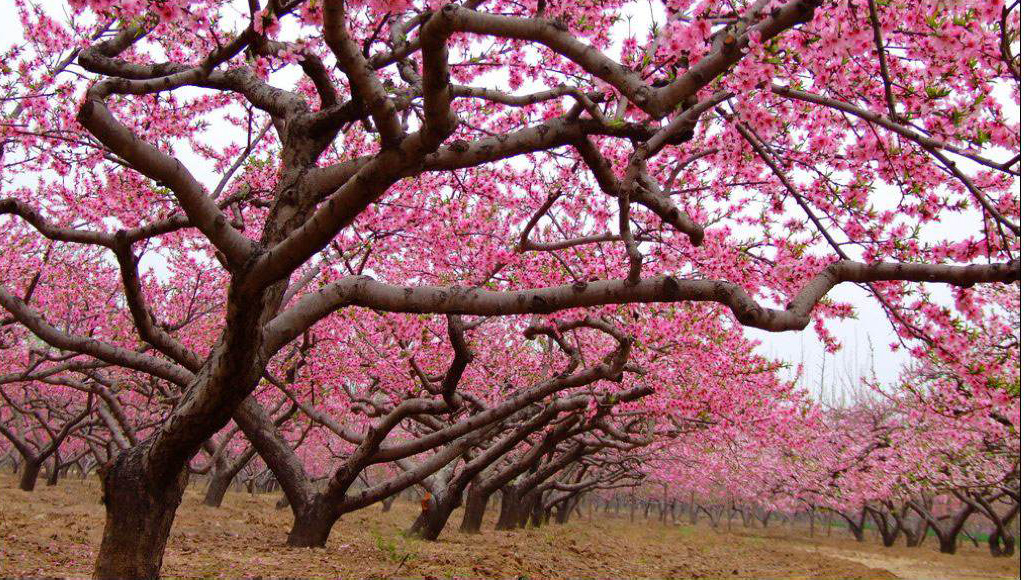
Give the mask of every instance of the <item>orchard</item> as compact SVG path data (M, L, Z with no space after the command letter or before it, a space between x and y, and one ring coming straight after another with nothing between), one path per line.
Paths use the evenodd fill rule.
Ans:
M239 487L272 497L289 524L265 533L282 546L325 551L361 533L359 514L403 505L408 536L428 544L446 538L616 517L665 531L683 524L768 531L785 527L867 541L954 553L968 541L1001 558L1020 551L1020 1L666 0L655 2L540 0L127 0L11 1L0 56L0 465L17 473L0 487L0 497L41 498L40 487L95 484L79 503L102 505L87 571L98 578L156 578L195 489L211 514ZM865 305L835 297L839 288L857 288L887 319L883 346L905 357L891 379L865 378L845 405L820 400L797 378L808 371L758 348L806 332L830 352L844 348L834 324L856 324ZM0 545L24 532L0 525ZM3 575L31 574L11 563Z

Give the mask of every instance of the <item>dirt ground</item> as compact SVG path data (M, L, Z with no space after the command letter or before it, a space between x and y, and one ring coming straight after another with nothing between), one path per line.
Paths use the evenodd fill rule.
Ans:
M975 549L956 556L939 555L934 549L883 548L833 537L812 539L785 528L756 531L741 528L725 534L703 527L669 526L625 518L574 519L567 525L467 536L456 532L461 513L454 513L451 526L437 542L420 541L402 533L413 520L418 506L400 500L388 514L376 506L346 516L337 524L326 549L287 548L284 544L291 512L273 508L278 496L229 493L222 508L201 506L201 486L190 488L176 518L162 572L170 577L482 578L790 578L794 579L985 578L1016 578L1019 560L996 560ZM41 484L31 494L16 489L16 480L7 472L0 476L0 576L88 577L102 531L103 513L96 481L63 480L55 489Z
M933 537L928 538L924 547L908 548L902 544L903 538L899 538L896 545L886 548L869 532L865 542L857 542L842 528L834 528L829 537L819 529L814 537L809 536L806 529L797 534L788 526L770 526L769 529L737 530L738 534L773 541L784 542L795 548L802 549L813 554L839 558L890 571L902 580L963 580L986 579L1019 579L1021 562L1019 554L1011 558L992 558L985 543L979 548L965 542L958 547L957 555L939 553L937 542Z

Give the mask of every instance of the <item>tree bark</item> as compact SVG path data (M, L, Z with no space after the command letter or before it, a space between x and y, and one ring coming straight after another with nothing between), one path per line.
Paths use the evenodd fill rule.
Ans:
M1015 550L1015 539L1012 534L1008 533L1005 528L1002 531L998 530L993 530L989 536L988 541L990 552L993 557L1009 557L1013 555Z
M955 554L957 546L957 539L967 520L976 509L968 503L958 511L950 515L944 525L929 513L930 506L921 507L911 500L908 505L927 521L929 526L934 530L939 541L941 553Z
M52 466L47 475L46 486L56 486L58 482L60 474L61 462L58 453L55 452L52 457Z
M915 527L907 526L905 527L904 532L906 539L906 547L919 547L923 542L926 536L928 528L927 522L923 519L919 519Z
M517 491L507 487L502 493L502 497L501 508L498 521L495 527L496 530L510 530L518 527L521 499Z
M490 496L484 493L476 487L471 487L469 491L463 518L460 527L460 532L472 534L480 533L483 519L485 514L488 501Z
M188 480L187 470L182 470L168 481L155 481L143 467L149 445L144 444L121 453L102 477L103 501L106 508L106 523L94 573L95 578L158 578L166 544L175 514Z
M220 507L233 479L233 474L226 474L215 468L211 473L210 480L204 497L203 504L212 507Z
M940 552L947 554L955 554L957 546L956 540L958 536L953 534L947 535L942 534L938 535Z
M23 470L19 482L19 489L26 491L33 491L36 485L40 471L42 466L42 462L26 460L23 463Z
M578 506L579 496L571 496L554 505L555 519L557 524L566 524L568 521L574 509Z
M525 508L522 515L521 527L525 527L528 523L534 527L540 527L544 522L544 518L543 493L535 490L526 496Z
M875 522L884 547L892 547L895 543L901 531L898 520L893 516L890 522L890 514L882 509L870 509L869 512L872 518Z
M891 547L894 545L899 534L898 530L895 530L890 533L882 533L882 540L883 546L887 547ZM947 553L952 553L951 551Z
M328 539L333 526L339 517L328 510L323 502L315 501L299 509L294 509L295 515L292 526L287 539L287 545L294 547L324 547Z
M416 535L425 540L434 541L439 537L452 513L459 504L458 497L453 497L451 493L440 496L434 496L428 509L422 511L410 529L410 533Z
M855 525L852 521L847 521L848 527L857 542L863 542L865 541L863 525L859 526Z

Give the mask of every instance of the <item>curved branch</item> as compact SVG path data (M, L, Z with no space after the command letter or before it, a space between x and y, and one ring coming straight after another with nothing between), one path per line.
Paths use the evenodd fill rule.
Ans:
M761 307L739 285L724 281L682 279L666 276L646 278L633 285L620 280L607 280L517 291L495 291L472 287L444 286L405 287L378 282L367 276L349 276L304 296L291 308L278 315L265 326L268 352L275 352L325 316L344 306L357 306L392 312L466 314L488 316L555 312L562 309L612 304L693 301L714 301L728 306L741 324L771 331L801 330L809 323L811 309L835 286L844 282L898 281L944 283L967 287L979 283L1011 283L1020 279L1020 260L1002 264L955 266L934 264L835 262L809 281L784 310Z
M255 244L235 229L214 201L192 175L178 160L139 138L115 118L105 104L104 100L110 93L104 87L105 81L89 89L86 99L78 113L78 121L106 146L129 163L136 171L170 188L191 222L223 253L229 263L238 266L244 264L255 251Z
M42 316L0 285L0 305L7 310L22 324L43 341L56 348L85 354L108 363L134 369L171 382L183 387L193 379L192 373L178 365L143 354L108 344L89 337L62 332L45 321Z
M47 238L56 241L97 245L112 248L114 240L110 234L96 231L60 227L45 218L37 211L26 203L14 198L0 199L0 215L15 215L26 221L41 234Z

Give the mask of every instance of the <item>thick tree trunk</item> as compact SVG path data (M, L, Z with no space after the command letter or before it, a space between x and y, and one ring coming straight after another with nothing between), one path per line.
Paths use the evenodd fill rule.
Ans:
M520 518L519 523L520 527L525 527L530 524L534 527L538 527L542 524L543 510L543 492L533 489L523 495L520 507Z
M498 521L495 527L496 530L510 530L518 527L521 499L518 493L512 490L503 490L502 496L501 507Z
M534 520L536 516L536 507L540 501L540 495L536 490L532 490L522 495L519 503L518 510L517 524L519 528L524 528ZM539 526L539 523L533 523L534 527Z
M919 547L925 539L928 527L926 520L920 519L915 527L908 526L904 531L906 538L906 547Z
M463 517L460 527L460 532L473 534L480 533L482 523L486 510L489 495L482 492L475 488L470 488Z
M169 481L155 481L144 468L147 444L119 453L114 463L102 476L103 499L106 509L106 522L94 574L95 578L158 578L165 547L174 518L188 480L187 471L183 470Z
M421 531L426 525L429 510L421 510L420 514L419 514L405 534L410 535L414 535L419 536Z
M877 510L870 510L870 514L875 523L881 538L884 547L893 547L901 532L899 522L894 516L890 522L890 517L886 512Z
M458 505L458 498L435 496L429 508L422 511L412 526L409 532L416 535L422 539L430 541L436 541L454 510Z
M955 554L957 547L957 534L951 534L947 535L939 535L939 547L941 553L950 554Z
M856 541L861 542L865 541L863 525L859 526L856 525L852 522L848 521L847 523L850 531L853 535Z
M968 519L974 511L974 507L966 503L958 512L951 514L945 525L941 525L935 518L929 515L930 506L922 507L911 502L910 506L923 518L927 520L929 525L935 532L939 542L940 552L950 554L955 554L957 547L957 539Z
M211 471L211 477L203 501L204 505L212 507L220 507L233 479L230 475L221 472L215 469Z
M309 505L294 510L295 514L292 527L287 538L287 545L294 547L324 547L328 539L333 526L338 518L320 502L313 502Z
M42 466L42 462L26 461L23 462L22 468L23 470L19 482L19 489L26 491L33 491L36 485L40 471Z
M60 466L61 468L60 460L56 453L54 452L52 466L48 473L46 483L47 486L56 486L58 482L60 474Z
M990 533L988 540L990 552L993 557L1009 557L1013 555L1015 550L1015 538L1004 530L1001 534L1001 531L995 530Z
M544 510L542 498L540 497L531 502L531 507L529 516L530 524L534 527L539 527L545 523L545 510Z
M577 503L570 499L560 503L554 506L555 512L555 521L559 524L563 524L567 523L572 512Z

